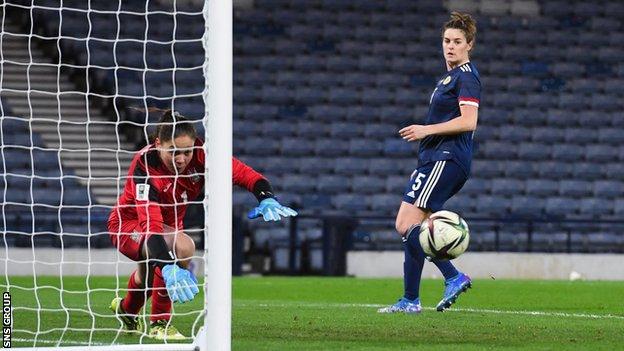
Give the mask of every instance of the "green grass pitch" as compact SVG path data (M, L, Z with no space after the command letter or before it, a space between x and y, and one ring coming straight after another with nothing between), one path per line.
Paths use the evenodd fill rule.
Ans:
M232 349L237 350L408 350L417 349L438 350L502 350L581 350L620 349L624 343L624 282L475 280L474 285L448 312L440 313L433 310L441 295L443 288L441 280L425 280L421 286L424 311L419 315L380 315L375 312L378 307L395 301L402 291L402 281L398 279L315 278L303 277L244 277L233 279L233 295ZM86 282L82 277L41 277L36 280L37 294L31 289L36 285L33 277L9 277L14 313L13 346L33 346L37 329L41 331L36 337L36 346L54 346L62 335L62 345L149 343L154 341L136 334L117 333L118 323L107 309L117 283L114 277L92 277ZM178 308L174 323L184 335L188 335L201 307L202 295L194 301ZM125 276L118 285L125 288ZM87 283L91 290L89 294L84 293ZM63 333L66 326L75 329ZM25 308L41 308L39 312ZM65 292L60 295L61 282Z

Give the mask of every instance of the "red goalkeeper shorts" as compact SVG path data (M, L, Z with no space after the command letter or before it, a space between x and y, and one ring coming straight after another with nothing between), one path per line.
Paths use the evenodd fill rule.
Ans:
M146 237L146 233L141 233L138 223L138 220L134 219L120 221L114 210L108 221L108 227L110 238L112 243L120 252L133 261L142 261L141 254L144 242Z

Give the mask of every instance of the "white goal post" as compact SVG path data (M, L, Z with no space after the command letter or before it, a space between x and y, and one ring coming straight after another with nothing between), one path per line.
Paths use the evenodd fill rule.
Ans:
M13 326L24 314L37 315L32 330L19 327L22 336L13 335L13 349L84 351L89 350L231 350L232 280L232 136L233 0L144 0L143 10L134 12L121 7L126 0L111 0L117 9L92 9L92 4L104 4L105 0L6 0L1 6L0 51L0 136L4 136L0 150L3 181L0 192L3 197L1 216L3 246L0 250L0 269L4 274L1 285L13 295ZM149 107L149 101L167 98L152 96L146 73L168 73L173 94L168 97L176 111L175 99L179 97L196 97L204 103L201 119L194 121L203 133L206 158L204 198L195 201L203 206L203 251L197 254L195 275L203 284L204 300L202 310L180 313L193 316L192 338L183 343L158 343L143 333L136 343L120 343L121 325L98 330L98 320L115 318L90 304L75 309L68 300L73 295L85 295L88 302L93 294L109 293L112 299L116 291L124 290L131 262L113 248L99 249L93 246L92 239L109 238L104 231L92 229L90 216L97 211L110 210L114 204L99 199L117 197L123 190L130 158L136 151L125 147L137 141L125 139L121 130L128 125L144 130L141 136L147 136L155 123L151 119L137 122L122 119L127 115L115 102L129 96L119 88L128 85L122 69L142 78L142 107ZM176 73L187 73L191 70L177 65L174 53L175 44L193 41L176 38L177 15L203 19L203 35L193 40L204 48L203 63L190 68L201 70L204 76L203 91L189 93L176 86ZM114 90L109 94L92 89L91 67L103 71L102 63L94 63L99 53L88 48L91 39L112 46L114 66L109 82ZM118 46L126 42L143 44L142 62L146 65L144 70L126 67L115 53ZM168 40L148 39L149 15L160 15L173 17L173 32ZM151 44L170 45L173 66L155 69L148 68L149 55L147 48ZM145 41L120 39L121 16L132 17L145 22ZM89 37L94 31L104 32L92 14L117 16L117 32L112 39ZM88 19L87 38L68 35L61 28L72 23L67 13L83 15ZM57 38L35 26L35 17L46 11L58 14ZM116 179L98 171L98 151L116 155ZM116 289L89 287L96 270L115 273ZM86 43L86 64L62 61L66 47ZM83 219L84 229L64 223L63 211L67 208L85 209L89 218ZM87 190L85 203L64 205L64 199L74 190L63 185L66 180ZM14 172L13 149L30 158L31 174ZM84 273L87 291L78 292L64 286L63 278ZM35 229L40 209L52 215L48 219L56 222L56 232ZM40 176L35 169L38 152L48 152L49 164L58 168ZM13 222L22 219L11 211L20 207L32 223L32 232L13 228ZM62 317L59 327L50 327L42 320L45 313L56 313ZM36 182L56 181L61 183L55 205L56 193L46 188L38 190ZM59 277L60 287L39 283L39 275ZM18 305L21 291L35 296L36 304ZM12 10L29 16L30 28L11 17ZM10 283L19 275L31 278L35 287ZM52 291L61 307L48 307L45 291ZM115 192L96 189L99 182L116 183ZM33 237L51 238L52 246L39 247ZM73 331L88 334L87 340L72 342L71 335ZM25 136L21 141L7 126L22 128ZM90 99L115 101L107 110ZM84 136L81 140L66 131L81 129ZM64 246L74 240L85 240L86 246ZM110 332L114 336L103 341L94 335ZM101 148L94 140L110 143L111 147ZM52 43L47 50L35 41ZM74 71L81 71L83 81L78 82ZM84 321L76 321L73 313L84 316ZM51 202L37 203L37 195ZM22 243L21 248L13 245L14 238ZM108 118L105 111L114 111L115 116ZM79 96L77 102L69 101L71 96ZM86 158L72 157L84 152ZM200 10L187 10L192 5ZM70 114L82 108L82 113ZM149 312L149 302L143 308ZM176 305L171 313L176 316Z

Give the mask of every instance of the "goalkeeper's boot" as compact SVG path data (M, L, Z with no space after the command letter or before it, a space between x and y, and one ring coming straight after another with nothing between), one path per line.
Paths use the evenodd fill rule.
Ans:
M441 312L450 307L454 303L455 303L460 294L464 292L472 286L471 280L469 276L465 274L460 272L458 275L445 281L445 289L443 297L441 301L437 305L436 309Z
M130 331L143 331L142 322L140 317L128 314L123 310L122 303L123 299L121 297L117 297L112 300L110 305L110 309L114 312L117 318L123 323L125 330Z
M173 325L169 324L167 320L157 320L159 321L152 322L150 328L149 333L149 337L160 340L183 340L187 338L179 332Z
M395 304L385 307L378 309L377 313L397 313L416 314L420 313L422 309L420 303L419 298L412 300L403 297L398 300Z

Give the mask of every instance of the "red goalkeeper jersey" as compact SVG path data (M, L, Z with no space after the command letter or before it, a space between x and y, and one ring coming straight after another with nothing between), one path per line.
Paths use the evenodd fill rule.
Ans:
M187 206L187 202L196 200L204 185L204 175L205 155L202 147L203 141L196 139L192 160L183 172L177 175L171 171L162 163L157 150L153 144L147 146L135 154L130 166L124 190L112 211L109 221L121 219L121 221L132 220L139 222L136 230L142 233L163 233L163 223L179 230L183 230L183 221ZM262 175L236 158L232 158L233 183L252 191L255 183L260 179L264 179Z

